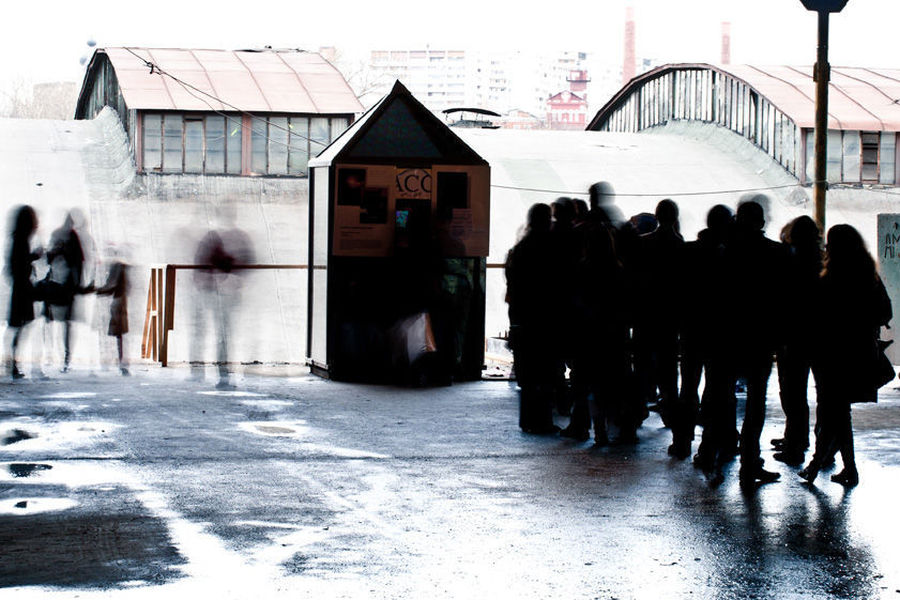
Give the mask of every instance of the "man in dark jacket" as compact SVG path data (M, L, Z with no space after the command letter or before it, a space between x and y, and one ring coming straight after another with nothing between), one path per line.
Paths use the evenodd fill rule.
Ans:
M745 413L741 434L741 459L740 480L743 487L776 481L780 474L764 470L760 450L760 437L764 422L767 385L773 364L773 355L778 347L783 313L780 305L788 254L784 245L765 237L763 230L765 223L761 199L755 197L742 202L737 209L735 234L726 250L726 259L729 272L729 289L733 314L730 353L734 360L735 376L743 376L746 381L747 394Z

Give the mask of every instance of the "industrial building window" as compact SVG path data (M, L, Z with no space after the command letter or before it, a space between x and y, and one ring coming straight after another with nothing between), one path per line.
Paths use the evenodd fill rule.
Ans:
M862 162L861 143L861 136L859 131L843 131L843 174L842 181L853 183L857 183L861 181L861 166Z
M892 185L896 184L896 169L895 165L896 155L896 134L893 132L883 132L880 137L880 159L879 163L880 179L880 183Z
M279 117L272 116L256 118L252 120L251 143L252 151L251 170L254 175L283 175L306 176L309 157L317 155L323 150L346 129L349 124L347 118L309 117Z
M241 115L207 114L150 114L142 114L142 163L144 172L242 175L242 151L244 131ZM252 118L248 134L251 148L250 169L251 174L306 176L309 158L318 154L349 126L348 118L269 116Z
M878 182L878 177L879 149L880 135L876 132L861 132L861 178L863 182Z
M162 171L170 173L183 171L183 117L179 114L167 114L163 116L163 156Z
M143 168L145 172L231 174L241 174L241 116L162 114L143 114L142 119L143 136L142 149Z

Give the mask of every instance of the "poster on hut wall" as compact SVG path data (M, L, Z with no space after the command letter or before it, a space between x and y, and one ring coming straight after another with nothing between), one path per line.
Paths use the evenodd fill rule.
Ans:
M490 171L488 166L441 166L434 169L436 232L445 256L487 257L489 252L490 210Z
M334 228L332 253L336 256L364 256L375 257L392 255L394 248L392 188L394 184L395 168L391 166L347 165L337 167L336 183L334 193Z
M891 300L894 317L890 324L891 328L886 330L882 329L882 339L891 339L895 342L890 345L886 351L887 355L895 365L900 365L900 340L896 334L897 323L900 316L900 214L879 214L877 218L878 241L877 258L880 275Z
M441 166L430 169L367 165L342 165L337 168L334 219L333 254L337 256L379 257L392 255L397 251L436 243L444 256L488 256L490 214L489 207L489 166Z

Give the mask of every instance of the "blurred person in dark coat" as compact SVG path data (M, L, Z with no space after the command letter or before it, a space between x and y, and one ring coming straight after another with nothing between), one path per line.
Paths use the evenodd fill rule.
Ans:
M510 344L513 352L515 373L520 389L520 428L527 433L545 434L559 431L553 422L552 403L555 361L554 350L554 326L551 319L555 312L555 292L549 284L554 278L554 252L550 234L551 224L551 209L549 205L540 203L529 208L527 224L524 235L509 252L506 260L507 300L509 306Z
M80 211L72 210L67 215L62 226L52 232L47 251L47 261L49 265L49 273L43 283L44 295L44 315L48 322L60 322L63 328L63 361L62 372L68 372L71 360L72 336L72 322L75 317L75 303L76 295L83 293L85 288L83 280L85 257L80 237L76 229L81 223L75 221L81 218Z
M9 373L14 380L25 376L18 368L17 355L24 328L35 319L34 304L36 297L32 280L33 262L38 259L41 253L31 248L31 239L37 229L38 223L36 214L32 207L26 205L15 208L11 211L11 241L6 263L6 271L11 283L11 296L7 323L11 331L9 362Z
M203 379L203 349L208 325L211 320L216 346L216 363L219 377L217 387L221 389L233 388L230 378L229 363L229 343L234 312L241 300L242 274L234 268L238 265L246 265L255 261L255 253L249 237L243 230L236 228L211 230L202 237L196 248L194 263L204 267L193 271L194 281L198 294L194 306L194 334L191 346L192 378Z

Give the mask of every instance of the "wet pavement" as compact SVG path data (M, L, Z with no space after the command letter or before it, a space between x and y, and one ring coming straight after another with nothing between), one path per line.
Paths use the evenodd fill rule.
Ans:
M335 383L297 372L241 376L234 391L215 390L212 372L206 382L189 381L187 370L137 367L130 378L76 371L44 381L0 382L0 598L298 598L726 598L900 598L900 390L883 390L879 404L853 407L861 485L848 491L824 475L810 488L766 449L767 467L781 472L782 480L746 494L739 489L735 463L721 487L711 487L691 463L666 456L670 435L653 414L639 431L640 443L599 448L555 437L528 436L518 431L516 390L506 381L483 381L425 390ZM762 441L778 436L783 422L773 387Z

